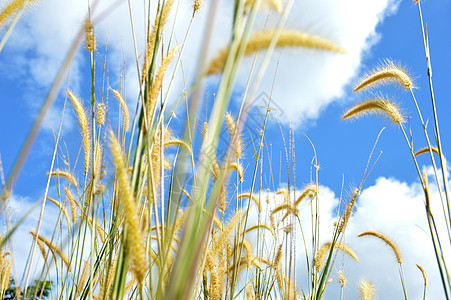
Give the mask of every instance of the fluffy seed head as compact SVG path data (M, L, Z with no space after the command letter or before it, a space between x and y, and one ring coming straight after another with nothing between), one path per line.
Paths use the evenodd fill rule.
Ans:
M414 153L414 156L417 156L425 153L429 153L429 147L425 147L419 150ZM430 150L438 155L439 155L438 149L437 148L432 146L430 149Z
M199 11L202 6L202 1L200 0L194 0L193 6L194 12L195 13Z
M280 32L279 38L276 43L275 47L279 48L294 47L301 47L319 50L323 50L338 53L347 53L344 49L331 41L321 37L309 34L305 32L294 30L285 29ZM268 48L273 38L275 32L274 28L269 30L264 30L256 32L251 36L245 49L244 54L246 56ZM221 50L218 55L210 64L207 71L207 75L220 73L222 72L230 49L228 47Z
M123 128L125 132L127 132L129 128L129 112L128 107L125 101L121 95L118 91L113 89L110 87L111 90L117 99L120 104L123 114Z
M427 282L427 277L425 271L420 265L416 264L416 265L422 274L424 282L425 289L427 289L428 281Z
M358 189L355 189L351 198L346 208L341 221L339 227L338 231L341 233L344 232L345 229L350 218L351 217L354 205L357 198L360 194L360 189L356 188Z
M96 50L96 39L94 33L94 28L90 20L88 18L85 22L85 33L86 47L88 51L93 52Z
M91 132L88 121L86 111L81 103L77 97L69 90L66 90L73 104L78 117L79 122L81 130L85 162L85 169L84 174L86 178L88 171L90 162L91 144Z
M261 7L262 6L264 5L269 7L275 11L280 13L282 9L282 1L280 0L264 0L260 2ZM255 0L246 0L245 4L250 10L254 4Z
M120 192L120 197L124 206L125 221L127 225L127 236L126 240L127 246L131 253L132 261L132 269L138 282L142 282L146 273L147 267L144 241L143 239L140 227L136 205L128 174L127 167L124 154L123 155L122 148L111 130L110 135L111 150L114 158L114 164L116 168L117 175Z
M48 175L52 176L61 177L66 179L74 185L74 187L77 187L77 182L71 173L57 169L56 170L51 172L52 173L47 173L47 177Z
M339 271L339 278L338 280L342 288L346 285L347 280L344 276L343 271Z
M315 267L319 272L321 268L323 260L330 251L332 246L332 242L325 242L318 251L317 256L315 260ZM359 260L357 256L353 250L347 245L343 243L337 242L334 245L334 249L336 249L341 251L347 254L351 257L356 261L358 262Z
M367 280L362 280L359 285L359 292L362 299L363 300L370 300L374 299L375 288L373 284Z
M98 105L97 103L96 118L96 123L100 125L103 125L105 122L105 118L106 108L104 103L99 103Z
M358 237L367 236L373 236L378 238L385 242L389 247L391 247L396 257L397 261L401 264L403 260L402 257L401 253L398 247L389 237L382 233L377 231L371 230L370 231L366 231L359 234Z
M163 60L156 74L151 87L149 91L149 107L148 105L149 118L153 113L157 98L162 86L163 79L167 69L175 56L181 48L181 44L173 48L167 55Z
M381 114L389 118L395 123L399 125L404 122L404 117L399 108L398 105L391 101L382 97L365 100L355 105L346 111L342 117L342 119L346 119L355 118L368 114L372 114L376 113Z
M391 61L387 60L380 66L364 76L363 77L358 85L352 90L355 92L379 85L393 82L398 84L407 90L414 88L413 82L411 78L405 70L401 67L396 65Z
M0 26L3 26L5 22L21 8L25 1L26 0L13 0L8 3L4 2L1 6L0 17ZM28 6L32 5L33 3L38 2L35 0L30 0L27 5Z
M237 129L236 122L236 121L233 116L229 113L227 113L225 119L226 117L226 123L229 134L233 137L234 136ZM242 157L243 148L242 141L240 134L241 133L237 133L237 135L236 140L235 140L233 145L234 149L235 157L236 158L238 159Z
M317 187L315 184L308 184L304 189L301 194L295 202L295 204L296 206L307 196L311 198L315 197L318 192Z
M36 234L34 231L30 231L30 233L35 239L39 239L41 241L52 251L53 255L58 254L58 255L62 260L68 269L71 270L69 261L61 249L59 248L49 240L46 238Z

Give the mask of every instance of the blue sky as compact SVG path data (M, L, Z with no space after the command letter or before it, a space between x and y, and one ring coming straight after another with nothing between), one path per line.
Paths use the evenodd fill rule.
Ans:
M295 130L296 152L296 181L298 189L309 181L312 149L305 135L310 138L316 149L320 166L319 181L326 189L325 194L337 200L340 196L343 175L345 179L345 195L351 185L358 185L374 142L382 127L386 127L380 138L375 154L383 153L364 187L376 192L361 199L370 207L379 201L393 203L383 192L389 186L400 199L418 198L414 205L422 205L416 193L418 179L407 146L400 130L384 118L372 116L353 121L341 121L340 116L349 106L365 96L352 94L352 88L360 76L388 58L403 65L414 78L418 88L415 92L424 116L433 125L425 59L417 8L414 1L375 1L374 8L380 11L373 15L352 1L342 1L349 10L345 13L339 12L340 4L325 0L321 1L298 1L286 26L307 30L350 45L349 54L344 56L293 50L276 51L259 92L269 93L277 58L280 53L281 64L273 100L283 111L280 119L285 137L288 141L290 120ZM0 101L1 105L0 132L0 152L6 176L9 172L49 87L50 83L86 8L79 5L58 17L50 14L64 8L64 4L48 4L44 1L29 11L19 23L0 57ZM444 152L450 149L451 109L448 90L451 66L451 58L448 52L451 44L451 1L423 1L422 6L428 30L433 72L433 79ZM60 93L36 141L13 193L34 202L42 196L53 149L53 136L48 125L57 126L64 100L64 93ZM123 4L113 15L112 21L101 22L97 38L104 41L108 27L112 31L107 59L111 86L119 89L118 74L120 70L121 41L124 45L124 56L127 60L127 76L131 83L127 83L129 106L134 109L137 93L133 81L133 61L127 18L125 23L113 22L127 11ZM409 94L392 85L381 90L399 103L410 120L415 148L422 148L425 144L416 112ZM266 135L272 145L273 155L272 165L277 188L279 180L284 186L287 181L285 156L279 126L272 120ZM69 86L84 99L88 100L89 83L84 74L88 74L89 62L86 50L82 49L74 61ZM64 141L71 155L71 162L75 162L79 144L79 135L73 110L70 106L66 111L63 129ZM219 19L216 24L220 28L213 49L219 49L227 31L226 20ZM196 51L194 46L186 51L185 72L191 76L195 66L189 65L190 55ZM416 236L416 231L401 234L393 233L407 251L410 244L402 237ZM244 71L239 77L235 95L238 99L246 76ZM193 40L198 42L202 23L198 23L193 30ZM99 66L103 64L103 44L96 53ZM400 220L420 226L418 220L400 216ZM431 284L431 294L440 296L440 286ZM363 203L356 211L356 220L363 220L357 215L360 207L364 217L366 207ZM173 124L176 129L182 122L181 112ZM282 178L278 179L280 154L282 157ZM290 69L290 64L299 56L298 64ZM214 89L215 78L209 81L208 87ZM429 160L420 159L420 164L429 166ZM387 227L388 232L398 226L394 217L393 227ZM112 120L118 117L116 111L111 109ZM344 20L349 23L343 24L343 29L336 24ZM415 207L411 209L417 213L411 215L422 217ZM230 109L233 113L238 104L234 102ZM329 210L338 205L331 200ZM378 223L371 224L360 221L365 225L377 227ZM433 279L436 271L431 266L430 272ZM60 155L58 167L64 168ZM102 75L99 70L97 77L99 83ZM251 152L245 158L251 161ZM381 286L380 296L385 294ZM250 59L243 64L248 67ZM176 87L183 86L180 80ZM360 20L365 13L367 18Z

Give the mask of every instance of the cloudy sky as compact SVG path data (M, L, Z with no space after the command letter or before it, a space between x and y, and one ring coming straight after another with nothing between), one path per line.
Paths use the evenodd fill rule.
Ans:
M372 117L350 122L341 121L340 116L347 107L366 96L352 94L352 88L360 76L388 58L405 66L415 79L418 88L416 92L425 119L432 121L428 84L417 7L413 1L384 0L370 1L348 0L296 0L285 27L302 30L330 39L347 50L347 54L334 54L302 49L275 50L258 93L270 94L277 63L278 67L272 99L278 112L267 131L267 143L271 150L275 189L294 179L287 175L281 132L275 119L281 122L283 135L287 138L290 126L295 129L296 157L296 185L298 189L310 181L310 166L314 152L306 136L314 143L320 168L319 181L323 187L324 225L331 224L342 190L344 195L359 183L374 142L382 127L386 127L375 150L375 156L383 153L365 184L349 229L347 240L361 258L360 264L346 263L350 281L349 296L355 299L357 283L363 277L375 282L378 299L402 297L395 261L388 249L377 241L354 237L361 231L372 229L383 231L398 243L405 257L405 268L408 292L411 299L419 299L422 294L421 276L414 264L423 265L430 279L429 299L441 299L442 292L425 221L424 206L416 172L400 130L382 118ZM87 1L45 0L29 10L19 22L0 56L0 129L0 155L7 176L29 129L40 108L58 69L87 12ZM105 42L108 37L107 66L110 86L119 90L121 81L119 76L124 68L129 108L134 109L138 93L135 54L131 32L128 5L124 1L96 25L95 29L99 45L96 56L99 66L96 79L101 86ZM446 95L451 59L447 52L451 43L451 1L424 1L423 7L429 33L435 90L444 151L450 147L450 105ZM53 149L53 131L57 128L64 103L64 93L61 91L49 112L15 189L14 212L18 214L42 196ZM189 84L194 76L203 30L208 11L208 2L196 17L182 60L183 74L176 78L171 98L177 99L185 83ZM89 95L89 57L86 50L80 49L71 64L70 79L63 83L87 101ZM415 148L426 146L409 94L391 87L383 90L399 103L408 117ZM220 15L215 21L215 31L210 57L226 44L230 31L231 5L221 0ZM65 147L74 151L74 161L79 145L78 129L72 109L67 109L64 117L63 132ZM186 32L191 14L191 1L180 0L174 39L180 44ZM142 53L145 28L143 1L135 1L132 7L136 30L138 53ZM233 114L244 88L252 59L244 60L230 108ZM264 10L255 22L259 28L275 26L278 15ZM211 99L219 78L214 76L207 81L207 98ZM109 6L108 1L100 1L94 16ZM171 27L175 18L175 9L168 21ZM175 126L184 124L181 117L173 122ZM429 161L420 159L420 164L430 167ZM24 232L33 227L32 218ZM327 294L326 299L334 299L333 294ZM244 133L252 134L248 126Z

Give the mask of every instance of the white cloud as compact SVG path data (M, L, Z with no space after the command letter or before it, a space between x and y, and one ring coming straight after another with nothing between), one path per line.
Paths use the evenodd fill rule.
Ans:
M346 231L346 242L356 253L361 261L358 263L344 256L344 274L348 281L345 291L346 298L357 299L359 282L364 278L369 280L376 286L376 299L399 299L403 297L401 284L398 271L398 264L392 250L380 240L368 237L356 237L360 233L367 230L378 230L390 237L398 246L403 257L403 265L408 295L412 299L421 299L423 294L423 280L422 275L415 265L418 264L425 269L428 279L428 298L435 299L443 299L443 291L427 223L421 186L417 183L409 184L390 178L380 177L373 186L364 189L357 201L353 214ZM320 243L330 241L332 237L332 230L339 201L334 193L326 187L321 187L320 198ZM297 281L298 287L308 291L306 274L305 247L298 224L296 231L296 240ZM439 197L435 185L431 184L431 197L433 204L432 210L438 226L441 230L442 244L449 264L451 264L451 249L447 241L447 237L439 204ZM326 290L325 299L337 299L340 289L338 282L338 271L342 269L343 256L338 254L334 269L331 274L333 280ZM311 210L306 201L300 205L300 217L305 238L307 242L307 249L311 249ZM270 207L274 207L283 200L278 196L275 200L271 199ZM252 214L250 224L256 223L256 214ZM254 236L254 246L256 241Z
M317 118L322 109L343 94L344 86L349 83L358 71L362 56L377 40L379 35L376 29L386 16L395 13L399 0L385 0L365 2L357 0L336 1L332 0L296 1L287 21L287 27L306 31L332 40L344 47L349 53L344 55L307 50L291 49L282 51L279 69L273 98L284 110L285 116L282 121L293 121L295 125L302 125L307 121ZM56 72L69 48L70 42L82 24L87 11L87 3L83 1L69 1L49 0L39 4L25 15L15 30L7 45L12 61L3 63L12 70L20 70L29 86L46 90L53 80ZM109 54L107 58L111 85L118 88L122 52L126 63L127 93L129 102L135 102L138 95L135 55L131 30L128 5L125 0L95 27L98 43L104 44L108 35ZM208 2L197 15L183 57L184 78L180 73L177 77L172 97L176 98L181 91L184 79L191 75L195 69L204 26L208 11ZM215 23L212 52L208 55L213 56L220 47L224 46L231 27L230 21L232 14L230 3L222 3ZM175 32L176 43L180 43L184 38L192 12L192 1L180 1ZM138 53L142 58L145 27L143 2L133 2L133 11L137 41ZM83 74L81 69L86 67L88 60L86 51L78 54L71 67L71 80L70 87L75 90L80 90ZM269 67L261 89L267 92L272 80L279 51L276 51ZM176 9L175 4L168 22L166 39L169 35ZM100 1L94 16L110 5L109 1ZM266 21L266 14L264 10L257 20L257 26L263 27ZM271 13L268 24L275 24L278 16ZM103 53L98 52L98 59L103 61ZM244 66L250 66L249 58ZM28 102L37 102L34 98Z
M285 123L291 121L296 125L306 125L308 120L315 120L326 106L343 95L345 86L351 83L353 78L357 75L364 55L378 41L380 34L376 31L377 27L384 19L388 15L396 11L399 1L384 0L380 1L363 1L355 0L337 1L321 0L319 1L298 1L294 6L287 22L286 27L303 30L308 32L331 40L345 48L348 53L344 55L313 50L300 50L294 49L281 51L280 62L276 80L276 87L273 94L273 99L284 111L284 116L281 121ZM276 51L261 89L269 94L275 72L278 51Z

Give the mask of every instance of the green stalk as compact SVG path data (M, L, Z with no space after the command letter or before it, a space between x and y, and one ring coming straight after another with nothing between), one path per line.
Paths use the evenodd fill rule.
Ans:
M420 1L417 1L422 32L424 46L427 66L427 70L429 82L429 86L432 106L435 126L437 147L438 149L440 160L445 192L447 202L448 214L448 222L451 222L451 208L449 196L449 191L447 174L446 161L443 155L441 144L441 139L439 129L435 100L432 81L432 69L430 60L429 45L427 37L427 33L424 28Z

